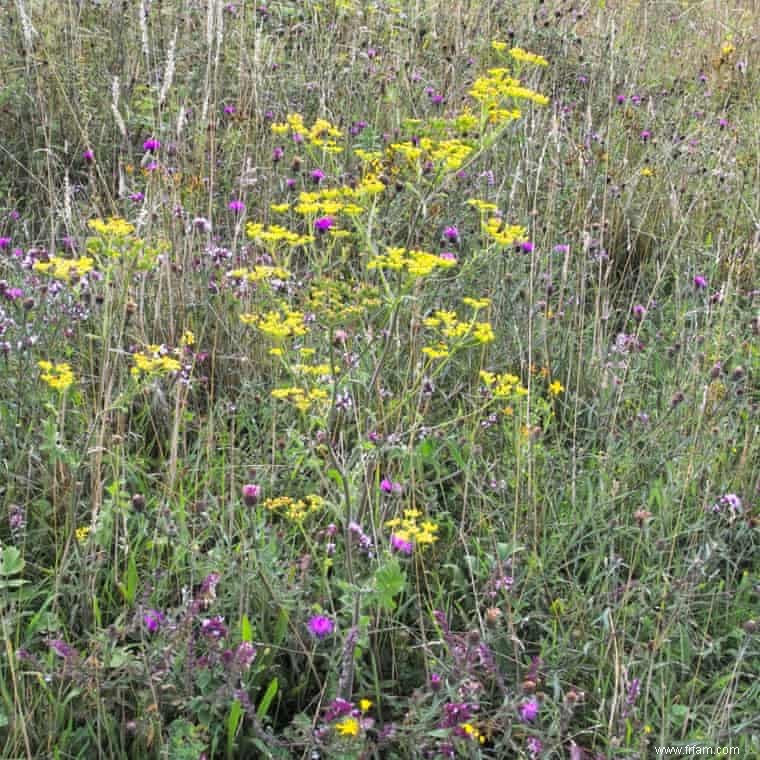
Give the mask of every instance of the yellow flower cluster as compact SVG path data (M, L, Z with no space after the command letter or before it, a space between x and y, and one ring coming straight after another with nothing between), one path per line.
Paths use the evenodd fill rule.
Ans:
M304 122L302 114L292 113L286 117L286 121L272 124L271 130L275 134L280 135L289 134L301 134L310 145L323 148L326 152L336 154L342 152L343 148L337 145L335 139L342 137L344 132L323 118L319 118L308 128Z
M485 743L485 738L473 724L469 723L464 723L460 725L460 728L465 735L469 738L479 741L480 745Z
M273 512L277 512L291 521L297 522L301 522L309 515L320 510L324 505L324 499L320 496L315 494L311 494L297 500L287 496L280 496L267 499L264 503L265 508Z
M466 204L473 207L484 213L487 212L493 212L498 210L498 206L494 203L479 199L473 199L469 199Z
M284 242L291 247L297 247L306 245L313 242L314 238L310 235L301 235L278 225L270 225L266 227L260 223L249 222L246 226L246 232L249 238L273 244Z
M328 392L323 388L315 388L307 390L297 386L281 388L272 390L271 395L274 398L280 400L286 400L293 404L299 411L304 412L308 411L314 404L326 401L329 397Z
M362 286L356 289L345 282L328 278L323 278L315 282L309 294L309 309L320 314L323 319L329 319L344 322L350 318L364 313L367 308L381 304L376 287Z
M32 270L50 275L59 280L69 281L75 278L81 278L90 271L94 269L94 261L91 257L84 256L77 259L66 259L52 255L47 262L39 261L35 262Z
M349 201L360 193L360 187L355 190L347 186L339 188L326 188L322 190L311 192L300 192L299 197L299 202L294 208L297 214L310 215L323 214L332 216L342 213L348 216L356 216L365 210L362 206Z
M139 378L142 374L149 375L160 375L169 374L181 370L181 364L177 359L170 356L168 349L164 346L151 344L145 347L145 351L137 352L133 355L134 365L130 370L132 377Z
M420 521L422 515L421 511L414 508L408 508L403 511L403 517L391 519L385 523L386 527L393 529L393 534L403 541L411 542L416 545L421 546L431 545L437 541L438 524L428 520Z
M502 220L497 217L491 217L485 224L483 228L486 234L497 243L507 246L527 239L528 233L525 227L514 225L505 225Z
M75 529L75 535L76 539L80 544L84 544L87 540L91 531L91 526L83 526Z
M412 277L421 277L429 275L438 268L447 269L455 266L456 262L431 253L419 250L409 250L402 248L389 248L386 254L379 254L368 262L367 268L371 270L376 269L387 269L395 271L406 270Z
M493 123L502 123L519 118L521 114L519 109L506 109L502 107L503 100L527 100L540 105L547 105L549 101L547 97L521 85L519 80L512 78L508 69L503 67L488 69L488 76L478 77L468 93L485 106L489 114L489 120Z
M338 734L342 736L348 736L355 737L359 735L360 729L359 721L354 717L350 716L344 718L335 724L335 728Z
M280 309L270 311L262 316L249 313L240 314L240 320L243 324L252 325L271 338L278 340L290 337L298 337L306 334L308 330L304 323L304 316L302 312L292 310L285 305L281 305Z
M239 268L229 271L226 276L232 279L245 280L252 282L258 282L262 280L276 278L284 280L290 278L290 273L285 269L277 266L257 265L252 270L243 268Z
M436 164L442 164L445 169L453 171L459 169L465 160L473 152L473 147L458 139L434 140L423 136L416 145L410 141L390 144L390 154L396 153L402 155L409 163L415 163L421 159L428 160Z
M313 365L309 365L300 363L293 366L294 372L308 376L317 377L330 377L330 368L328 364L324 363ZM336 372L338 369L336 366Z
M509 51L509 55L516 61L528 63L541 66L548 66L548 62L547 59L540 55L529 52L519 47L514 47Z
M38 365L42 371L41 379L54 389L60 391L66 390L74 381L74 375L69 364L65 363L53 364L52 362L41 360Z
M499 399L507 399L524 396L528 394L528 390L521 383L519 377L508 373L498 374L483 370L479 374L480 378L489 389L491 389L494 398ZM507 407L504 411L510 415L512 411L511 407Z
M107 222L100 218L93 219L88 222L88 227L99 234L108 237L126 237L132 234L135 229L133 225L129 223L121 217L110 217Z
M479 344L491 343L495 338L491 323L472 320L460 320L454 311L436 310L433 315L423 320L425 326L439 331L442 336L449 339L466 339L471 337ZM491 302L486 299L479 300L467 298L463 301L468 305L477 305L476 311L486 306ZM438 346L438 350L447 344L440 342ZM425 352L430 356L430 352Z

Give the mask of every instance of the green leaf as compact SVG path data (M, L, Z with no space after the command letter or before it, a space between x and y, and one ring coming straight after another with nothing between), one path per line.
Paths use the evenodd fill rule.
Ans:
M253 633L251 624L248 617L244 614L241 620L241 638L243 642L251 643L253 639Z
M21 556L20 552L16 547L8 546L0 551L2 558L0 561L0 575L8 576L17 574L21 572L25 566L25 562Z
M236 734L244 712L239 700L235 699L231 704L229 713L227 719L227 756L232 758L233 754Z
M403 571L397 558L393 558L387 562L376 571L375 576L375 596L380 607L385 610L390 611L395 610L396 606L394 598L403 591L406 585L406 573Z
M256 713L257 717L261 720L267 715L270 706L278 691L279 686L277 678L275 677L270 682L258 706Z

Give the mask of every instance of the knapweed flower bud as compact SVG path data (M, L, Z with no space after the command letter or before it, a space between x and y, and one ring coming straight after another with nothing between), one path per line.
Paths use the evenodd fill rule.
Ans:
M248 506L254 506L258 501L261 495L261 488L259 485L250 483L243 486L242 491L244 503Z

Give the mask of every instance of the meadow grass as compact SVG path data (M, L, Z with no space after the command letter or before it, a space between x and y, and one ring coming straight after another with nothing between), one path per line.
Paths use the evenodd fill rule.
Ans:
M741 757L760 756L759 519L760 45L752 2L359 1L17 0L0 6L0 575L3 658L0 662L0 756L10 758L649 758L660 745L738 748Z

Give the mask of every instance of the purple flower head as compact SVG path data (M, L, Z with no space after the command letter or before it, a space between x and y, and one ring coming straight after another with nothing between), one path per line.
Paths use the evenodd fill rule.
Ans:
M310 172L310 177L312 181L316 184L320 184L326 175L321 169L316 169Z
M327 216L323 216L316 219L314 223L314 228L316 232L321 234L326 232L331 229L334 225L334 221L332 217Z
M199 595L203 601L209 602L214 600L216 597L216 588L220 580L221 576L218 572L212 572L204 578L199 591Z
M408 556L413 553L413 543L393 533L390 540L392 549L400 553Z
M539 704L537 700L533 698L525 702L520 706L519 711L521 721L525 723L529 723L534 721L538 715L539 709Z
M312 635L321 640L333 633L335 626L333 621L328 617L321 615L315 615L310 618L307 625L309 630Z
M532 253L535 247L533 242L529 241L524 241L519 244L520 250L524 253Z
M85 162L90 163L94 162L95 157L94 150L88 148L88 149L84 150L82 154L82 158L83 158Z
M444 716L440 724L441 728L452 728L460 724L469 720L478 709L477 705L465 702L459 703L450 703L444 704Z
M0 250L4 250L10 247L12 241L10 237L0 237Z
M342 698L339 697L335 699L327 706L324 717L325 722L331 722L337 719L351 714L354 709L354 704Z
M299 132L294 132L292 136L293 141L297 144L299 144L303 143L304 139L303 135Z
M287 178L286 181L286 186L288 190L294 190L296 187L297 183L295 179L291 178Z
M273 150L272 155L272 159L275 163L280 161L284 156L285 151L282 147L276 146Z
M146 152L150 152L152 153L158 151L161 145L160 140L153 138L148 138L143 144L143 148Z
M643 319L646 314L646 308L641 304L637 304L633 307L632 311L634 318L639 321L643 320Z
M243 499L247 507L254 506L258 501L261 495L262 489L260 485L250 483L244 485L242 489Z
M439 93L432 93L429 95L431 104L437 106L441 105L444 101L444 96Z
M245 205L241 200L237 199L232 199L228 205L228 209L234 213L241 213L245 211Z
M224 623L224 616L215 616L211 618L201 620L201 632L206 636L210 638L217 639L224 638L227 634L227 629Z
M256 655L256 648L249 642L244 641L236 648L234 655L234 663L242 670L248 670L250 667Z
M445 240L451 243L456 243L459 239L459 231L457 227L452 225L445 228L443 232L443 236Z
M156 633L165 621L165 617L163 613L154 609L151 609L144 614L143 618L143 622L147 631L152 634Z
M68 659L77 655L76 650L71 646L61 639L51 639L47 642L50 649L58 656L64 659Z
M707 282L706 278L702 275L696 275L693 279L693 283L695 288L699 290L705 289L707 286Z
M617 96L616 100L618 105L620 105L624 104L626 100L626 96L622 94L621 94Z
M567 255L570 250L570 246L567 244L559 244L554 247L554 252L560 254Z
M392 493L393 484L391 480L385 477L380 484L380 489L385 493Z
M145 197L143 193L138 191L130 194L129 199L134 203L139 203L143 201Z
M23 297L24 291L20 288L14 287L10 287L12 288L7 288L2 291L2 295L7 299L11 301L17 300L19 298Z
M648 130L642 130L640 133L640 137L642 141L646 142L647 141L651 138L651 132Z
M231 115L235 114L237 109L236 109L235 105L229 104L224 107L224 113L227 115Z
M526 748L529 753L531 758L534 760L539 757L543 749L543 745L540 739L536 737L529 737L526 742Z
M439 691L442 685L442 677L437 673L432 673L430 677L430 684L431 690L435 692Z
M439 254L439 258L447 261L451 261L455 263L459 260L454 252L444 251Z

